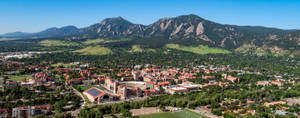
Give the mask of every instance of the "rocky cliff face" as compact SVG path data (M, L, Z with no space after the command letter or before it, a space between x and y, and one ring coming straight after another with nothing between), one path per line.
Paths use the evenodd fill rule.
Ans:
M263 42L267 39L272 35L281 36L287 32L279 29L259 27L246 27L230 25L226 25L220 24L206 20L198 16L194 15L185 15L172 18L163 18L145 28L143 38L159 37L163 37L169 40L195 40L200 42L230 49L232 48L236 48L240 46L245 43L257 43L259 44Z
M177 39L181 38L182 39L187 39L192 38L196 40L202 40L214 43L205 33L205 30L204 23L208 22L198 16L192 15L187 15L185 16L181 16L173 18L163 18L156 22L148 26L145 31L147 33L143 36L148 37L150 37L163 36L169 39Z
M105 19L99 23L97 24L92 25L88 27L80 29L78 33L73 35L77 35L80 39L80 37L83 38L99 37L103 38L120 37L126 37L134 35L142 32L145 28L145 26L138 24L134 24L126 20L121 17L116 17L118 18L111 18Z

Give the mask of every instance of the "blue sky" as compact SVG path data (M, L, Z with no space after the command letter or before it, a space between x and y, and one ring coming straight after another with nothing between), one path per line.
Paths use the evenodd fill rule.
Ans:
M160 18L165 17L172 17L187 14L195 14L206 19L220 23L227 24L261 26L274 27L286 29L300 29L300 0L0 0L0 34L17 31L28 32L37 32L52 27L60 27L68 25L74 25L78 27L86 27L92 24L97 23L106 18L120 16L134 23L143 24L147 25L154 22Z

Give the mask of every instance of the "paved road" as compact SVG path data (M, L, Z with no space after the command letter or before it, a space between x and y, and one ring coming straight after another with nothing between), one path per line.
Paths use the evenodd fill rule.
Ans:
M71 86L71 87L75 93L77 95L81 97L81 99L85 102L81 103L81 104L80 108L79 108L72 112L72 116L78 117L77 116L80 110L84 108L85 105L86 107L86 102L84 96L77 90Z
M86 105L86 106L91 107L99 105L113 104L117 103L121 103L127 101L137 101L142 100L148 98L146 97L137 97L139 98L134 98L123 100L116 101L112 101L102 102L98 104L94 104L94 103Z

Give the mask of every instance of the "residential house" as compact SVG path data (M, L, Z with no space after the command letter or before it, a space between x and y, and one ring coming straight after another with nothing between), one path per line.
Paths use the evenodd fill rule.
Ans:
M285 82L274 80L272 80L271 83L278 86L282 86L284 83Z
M222 74L222 77L226 80L233 82L231 83L239 82L239 78L231 76L232 75Z
M276 101L272 102L268 102L264 103L265 104L263 105L268 107L272 105L282 105L288 103L285 101Z
M202 75L202 79L208 80L213 79L214 79L214 76L206 76Z
M82 83L82 81L86 79L82 78L72 78L74 79L69 79L66 81L68 85L78 84Z
M270 82L268 81L259 81L258 80L257 85L260 85L265 86L270 85Z

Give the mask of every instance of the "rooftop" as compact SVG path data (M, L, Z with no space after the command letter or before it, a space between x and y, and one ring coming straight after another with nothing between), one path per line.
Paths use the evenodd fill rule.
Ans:
M93 87L83 92L89 93L88 94L95 98L105 95L106 93L97 88Z

